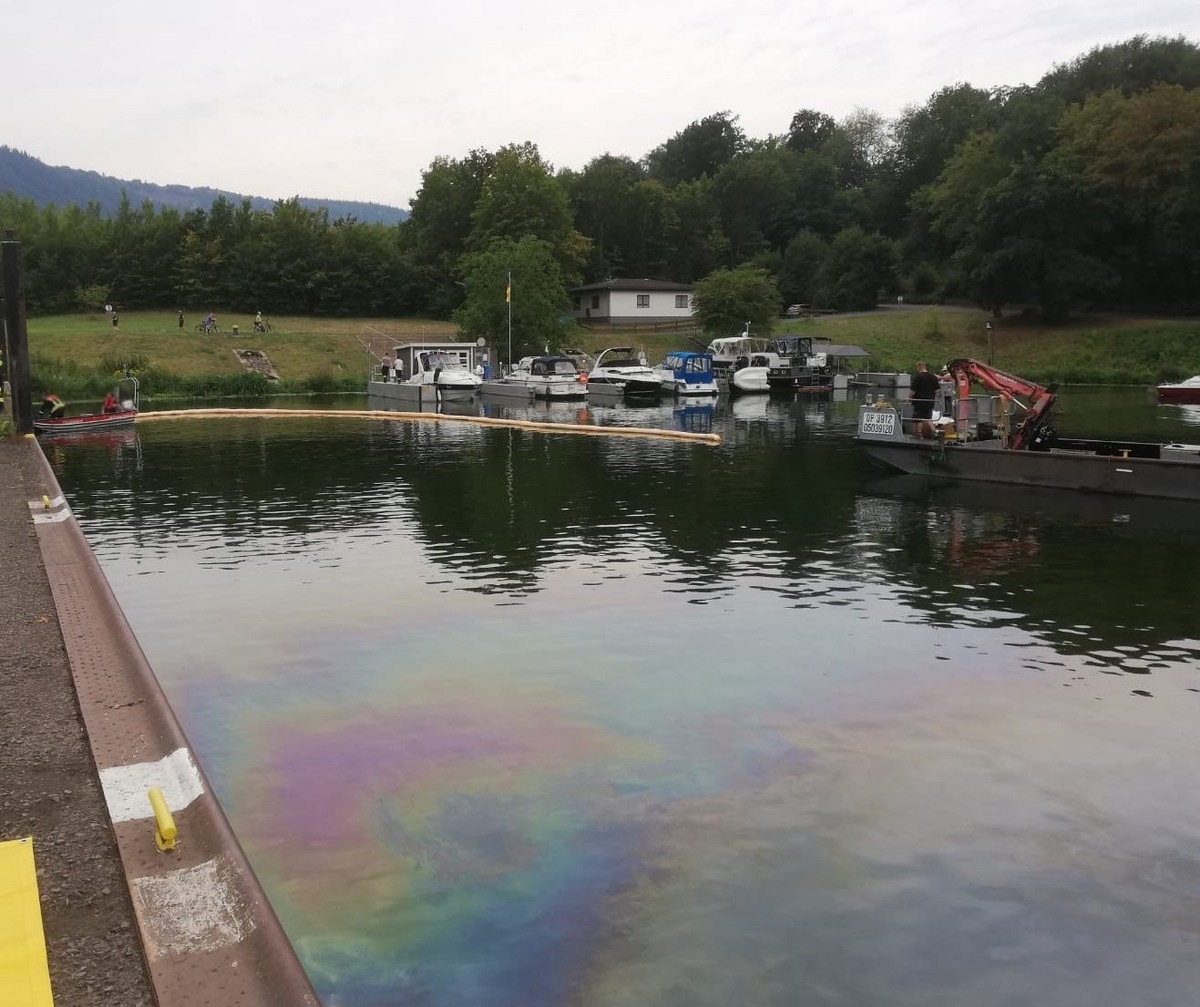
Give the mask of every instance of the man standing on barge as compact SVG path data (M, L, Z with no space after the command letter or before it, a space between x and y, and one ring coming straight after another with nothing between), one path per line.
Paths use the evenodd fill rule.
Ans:
M936 397L939 391L940 383L937 376L928 371L926 363L922 361L916 364L917 372L911 382L909 398L912 403L912 414L914 431L918 436L933 437L932 414Z

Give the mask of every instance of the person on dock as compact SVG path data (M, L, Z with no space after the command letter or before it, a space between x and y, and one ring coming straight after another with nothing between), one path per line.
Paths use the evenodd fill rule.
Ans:
M914 423L914 432L923 437L933 437L932 414L935 400L939 392L940 384L938 377L929 371L925 362L921 361L916 364L917 371L910 386L909 398L912 404L912 416Z
M395 383L402 383L404 379L404 368L403 361L398 355L394 362L394 368L393 370Z
M47 393L43 398L39 409L39 413L42 417L51 418L56 418L62 416L65 411L65 404L55 393Z
M381 360L381 371L383 383L388 383L390 379L392 362L389 354L385 353Z

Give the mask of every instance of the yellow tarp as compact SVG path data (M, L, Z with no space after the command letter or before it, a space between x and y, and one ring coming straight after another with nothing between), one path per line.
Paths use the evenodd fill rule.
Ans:
M34 861L32 837L0 843L0 1003L7 1007L53 1007L52 997Z

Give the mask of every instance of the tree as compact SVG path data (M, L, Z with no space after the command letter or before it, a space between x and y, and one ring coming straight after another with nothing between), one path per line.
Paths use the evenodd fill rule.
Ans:
M868 234L858 227L851 227L840 232L835 238L819 270L815 283L819 303L843 310L870 310L876 307L880 293L890 290L895 282L895 251L892 242L880 234Z
M829 253L829 247L825 240L811 230L804 230L795 235L784 252L778 278L779 287L782 297L782 305L798 303L817 304L817 280L821 267Z
M1037 86L1039 90L1055 94L1066 102L1081 104L1090 97L1115 89L1128 96L1162 84L1175 84L1190 90L1200 88L1200 47L1182 36L1150 38L1142 34L1120 43L1096 47L1069 63L1057 66L1043 77Z
M479 198L472 213L472 230L467 243L468 249L481 249L498 239L517 241L527 236L539 238L551 249L563 276L573 283L578 281L588 250L588 241L574 229L572 216L564 187L552 176L550 166L541 157L535 144L526 143L506 147L497 152L490 174L484 181Z
M518 240L497 238L463 259L462 272L466 295L453 317L463 333L472 337L484 336L496 345L507 347L509 311L511 307L513 360L546 347L554 350L562 347L575 323L563 324L567 306L566 285L552 246L542 239L527 234ZM506 285L511 274L511 303L505 300Z
M746 136L737 123L739 118L726 110L692 123L646 156L646 167L649 175L669 186L706 177L713 179L719 170L746 150Z
M774 279L762 269L750 266L715 271L696 283L693 292L694 315L706 332L716 334L740 331L748 321L763 335L768 335L779 313L780 301L778 288Z
M826 114L808 108L797 111L791 121L786 140L787 146L797 153L802 153L819 150L827 140L831 138L837 127L836 121Z
M77 304L91 315L98 313L108 301L109 295L109 287L99 284L88 284L90 285L75 287L74 296Z

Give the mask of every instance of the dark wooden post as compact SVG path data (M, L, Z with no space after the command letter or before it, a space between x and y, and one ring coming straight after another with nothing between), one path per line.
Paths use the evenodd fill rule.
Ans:
M15 240L13 230L6 230L4 239L0 244L0 266L3 282L5 340L7 344L5 359L12 395L12 416L18 433L27 434L34 431L24 291L21 268L21 244Z

